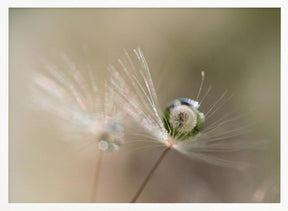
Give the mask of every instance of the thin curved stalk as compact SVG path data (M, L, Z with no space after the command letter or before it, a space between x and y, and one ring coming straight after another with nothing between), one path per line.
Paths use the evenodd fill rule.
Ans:
M94 179L92 187L93 189L92 188L91 201L92 203L97 202L97 192L99 184L99 179L101 167L102 161L103 153L104 152L100 151L98 157L95 170Z
M142 192L151 178L153 174L165 156L170 149L172 147L168 147L164 149L157 161L149 172L145 179L142 183L140 187L139 188L131 201L131 203L135 203Z

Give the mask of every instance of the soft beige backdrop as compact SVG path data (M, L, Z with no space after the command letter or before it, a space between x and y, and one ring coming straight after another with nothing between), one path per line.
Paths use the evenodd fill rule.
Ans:
M92 145L81 151L75 150L69 143L65 142L57 126L58 119L48 114L34 109L30 107L30 94L28 88L33 72L41 69L38 63L39 59L49 57L51 51L61 51L66 53L80 69L89 63L97 72L99 82L107 76L106 66L124 54L122 48L131 49L140 46L149 63L154 80L157 85L160 102L163 108L169 101L179 97L195 97L198 89L201 69L206 71L206 90L209 83L213 85L213 93L220 93L226 89L234 95L232 105L245 114L249 112L249 116L256 122L254 129L255 137L269 140L270 144L266 150L255 152L245 152L239 155L253 160L256 164L257 168L242 172L193 161L174 152L168 154L139 199L140 202L279 202L280 148L280 9L10 9L9 40L10 51L9 86L9 202L90 202L91 188L97 154ZM104 162L100 177L100 184L98 195L98 202L129 202L148 170L159 156L160 150L151 148L151 150L134 152L125 148L116 153L105 155ZM211 102L217 97L212 95Z

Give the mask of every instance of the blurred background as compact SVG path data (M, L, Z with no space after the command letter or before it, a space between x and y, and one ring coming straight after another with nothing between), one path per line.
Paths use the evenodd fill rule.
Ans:
M162 109L172 100L181 97L195 98L200 84L200 72L204 69L206 74L204 90L211 84L213 88L206 102L208 106L225 90L235 95L230 105L257 123L253 127L253 138L269 140L269 145L265 150L240 152L238 156L255 164L255 168L240 172L232 169L219 167L195 161L173 151L168 153L137 202L229 202L279 202L280 198L280 9L17 9L9 10L9 179L9 202L56 202L83 203L90 202L95 167L98 155L95 146L91 145L81 150L76 150L63 137L59 128L59 119L49 114L30 107L31 96L28 88L34 71L42 70L38 60L44 58L50 59L51 51L55 50L66 53L80 70L89 64L95 71L100 82L108 76L106 68L108 64L115 63L118 58L123 56L123 48L130 50L140 46L147 59L158 93ZM147 173L160 154L161 150L153 147L138 152L124 146L122 150L104 155L100 176L97 202L129 202Z

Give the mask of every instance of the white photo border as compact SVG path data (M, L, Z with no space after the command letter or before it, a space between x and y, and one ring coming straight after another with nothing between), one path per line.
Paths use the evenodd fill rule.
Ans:
M119 211L123 210L157 210L162 209L167 211L174 210L206 210L236 211L251 210L272 211L284 210L288 210L288 150L287 122L288 116L287 109L288 105L287 101L288 91L288 67L287 63L288 53L288 30L288 1L284 0L244 0L240 1L218 0L197 0L148 0L144 1L126 0L101 0L77 0L11 0L1 2L1 9L0 13L1 19L1 35L0 44L1 48L0 93L0 113L1 111L0 132L1 139L0 146L0 200L1 198L0 210L23 210L36 211L67 210L108 210L115 210ZM8 100L9 92L8 88L9 54L9 8L90 8L88 7L97 8L167 8L271 8L281 8L281 195L281 203L260 203L262 204L240 203L227 204L219 203L201 203L169 204L171 203L161 204L154 203L148 204L120 204L116 203L102 204L84 204L29 203L8 203L8 108Z

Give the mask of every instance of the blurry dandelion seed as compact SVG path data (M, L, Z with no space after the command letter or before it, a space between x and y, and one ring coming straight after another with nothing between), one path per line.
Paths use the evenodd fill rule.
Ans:
M65 54L61 53L57 56L61 58L64 63L64 67L43 60L44 71L36 72L33 77L33 81L31 85L32 100L36 109L39 108L43 111L47 112L63 120L58 122L63 136L62 138L69 141L77 141L82 143L86 142L90 144L92 143L97 144L98 149L95 173L93 181L91 199L92 203L96 200L102 156L104 152L111 152L119 149L120 145L123 144L124 132L122 125L122 113L117 111L113 100L114 96L113 90L105 84L103 94L99 89L96 82L97 72L89 68L85 73L84 69L80 71L69 59Z
M236 162L226 159L221 158L211 154L211 152L231 152L246 149L256 148L260 144L252 140L247 140L239 139L240 135L244 133L247 128L247 125L229 128L229 126L238 121L238 118L231 118L231 113L227 113L209 125L203 125L228 101L224 101L227 92L224 92L206 112L201 112L200 106L211 90L211 87L205 92L201 100L199 100L203 86L205 73L201 72L202 79L196 99L180 98L175 100L169 104L162 113L158 101L158 97L156 93L148 65L140 48L134 50L134 57L132 58L125 49L124 51L125 55L123 59L118 60L120 66L117 68L111 65L108 68L111 73L110 85L115 93L115 101L121 111L121 109L127 114L144 129L150 134L142 136L151 139L153 142L162 144L165 148L156 162L142 183L131 201L132 203L136 201L142 192L157 168L169 150L173 149L193 159L197 159L212 164L224 167L236 168L241 170L247 167L247 163ZM134 62L135 58L137 62Z

